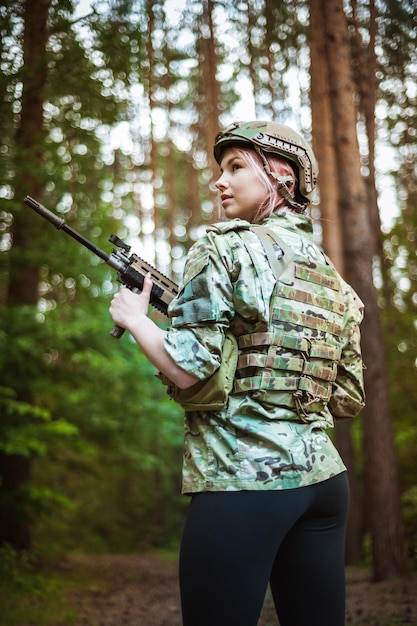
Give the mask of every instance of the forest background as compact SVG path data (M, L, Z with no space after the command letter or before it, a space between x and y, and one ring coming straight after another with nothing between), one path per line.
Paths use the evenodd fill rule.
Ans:
M100 247L111 251L107 239L113 232L130 244L133 250L178 282L187 251L208 223L219 220L212 182L217 174L211 151L218 129L237 119L273 119L297 128L312 142L320 167L319 194L312 212L316 237L364 301L363 345L368 406L355 421L337 424L335 438L349 469L353 501L347 543L347 563L367 563L376 581L403 575L417 566L417 423L416 250L417 146L417 9L414 0L204 1L184 0L29 0L5 1L0 6L1 45L0 108L0 281L0 570L6 578L23 553L51 559L70 553L130 552L177 547L187 499L179 495L182 446L182 410L169 400L151 368L128 335L117 341L109 337L108 303L118 286L115 272L22 204L27 193L43 203ZM156 311L152 316L162 325L167 322Z

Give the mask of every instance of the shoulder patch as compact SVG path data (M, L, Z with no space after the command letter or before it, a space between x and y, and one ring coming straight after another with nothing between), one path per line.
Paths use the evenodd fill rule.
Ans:
M248 222L239 218L225 222L219 222L208 226L205 232L213 232L219 234L221 234L233 231L245 230L249 230L252 225Z

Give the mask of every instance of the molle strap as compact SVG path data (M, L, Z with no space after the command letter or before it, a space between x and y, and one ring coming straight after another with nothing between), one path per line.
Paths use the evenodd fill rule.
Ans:
M323 385L306 376L295 376L276 377L267 374L263 375L239 379L235 379L233 393L254 392L262 390L269 391L287 392L291 394L298 391L308 393L311 399L315 401L328 401L331 394L331 385L328 383Z
M331 367L305 360L305 358L293 356L290 357L277 354L275 346L271 346L267 354L252 353L239 356L237 367L239 371L250 367L263 368L271 371L276 370L298 372L304 375L314 377L328 382L332 382L336 379L337 371L336 362Z
M319 358L336 361L340 360L341 352L341 346L332 345L328 343L323 342L283 333L278 331L272 332L267 332L246 334L239 337L238 340L239 349L243 350L255 347L266 347L272 345L281 347L290 350L300 351L308 355L313 358Z

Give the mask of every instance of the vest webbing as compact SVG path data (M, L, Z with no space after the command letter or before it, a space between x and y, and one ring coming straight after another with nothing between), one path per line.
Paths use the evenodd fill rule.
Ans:
M272 230L261 226L251 226L250 230L256 234L263 247L276 282L270 301L270 318L268 331L249 333L238 338L239 354L237 373L234 383L233 393L250 392L270 403L295 409L302 420L309 412L318 411L325 406L331 396L332 384L337 374L337 364L341 355L341 339L345 307L340 289L340 282L337 272L323 253L323 263L310 263L292 249ZM249 241L246 245L256 272L259 263ZM247 231L240 235L247 238Z

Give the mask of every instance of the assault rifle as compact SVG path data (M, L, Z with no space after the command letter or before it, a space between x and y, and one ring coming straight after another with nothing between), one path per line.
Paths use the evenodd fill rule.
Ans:
M142 290L145 276L150 272L153 282L150 300L151 305L167 316L168 305L178 292L178 286L154 267L135 254L130 254L131 246L127 245L114 234L110 236L109 241L116 246L109 255L96 246L82 235L66 224L65 220L29 196L26 196L23 202L55 226L58 230L62 230L106 262L110 266L118 272L117 277L118 281L133 291L138 292ZM115 325L110 332L113 337L118 338L124 333L124 329Z

